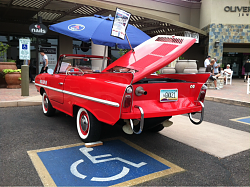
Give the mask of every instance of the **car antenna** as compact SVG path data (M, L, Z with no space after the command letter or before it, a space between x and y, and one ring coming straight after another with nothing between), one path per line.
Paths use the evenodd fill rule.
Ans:
M132 47L130 42L126 33L125 33L127 40L132 51L133 53L134 51L134 49Z

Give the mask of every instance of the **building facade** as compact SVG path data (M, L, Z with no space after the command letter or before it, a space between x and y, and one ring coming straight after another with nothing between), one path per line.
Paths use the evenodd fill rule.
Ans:
M209 0L205 1L203 0L201 5L200 24L200 28L207 32L208 36L205 42L205 53L212 57L216 57L221 63L224 68L226 64L230 64L234 72L234 75L240 77L244 71L242 67L246 60L250 58L250 0L218 0Z
M65 53L77 53L92 54L91 48L86 48L84 43L69 37L50 31L44 35L38 37L29 32L29 26L36 21L38 16L43 17L43 24L48 27L52 24L71 19L84 16L92 16L96 14L108 16L110 13L113 17L117 7L126 10L132 14L130 23L151 36L168 34L173 35L184 36L185 31L192 33L198 33L199 37L199 43L195 43L189 50L182 55L182 58L196 60L198 61L198 67L203 67L203 61L207 55L217 58L222 65L228 64L232 65L234 71L234 75L239 76L242 74L242 67L245 61L250 58L250 0L142 0L127 0L125 1L119 0L40 0L35 1L21 0L0 0L0 41L11 46L6 53L7 59L15 59L21 66L22 62L18 62L18 38L31 38L31 57L34 68L33 74L39 73L39 59L40 57L38 52L40 48L52 48L56 49L56 56ZM118 59L117 49L110 47L108 55ZM49 61L52 69L54 62ZM99 55L103 55L102 49Z

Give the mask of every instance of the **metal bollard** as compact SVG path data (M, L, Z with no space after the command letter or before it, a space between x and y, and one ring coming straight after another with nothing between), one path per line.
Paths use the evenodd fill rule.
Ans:
M29 66L27 65L22 65L21 68L21 96L29 96Z

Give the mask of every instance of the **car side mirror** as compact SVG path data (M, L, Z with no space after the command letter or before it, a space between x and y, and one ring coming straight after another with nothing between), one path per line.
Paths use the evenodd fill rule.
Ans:
M53 70L52 69L48 69L48 74L52 75L53 74Z

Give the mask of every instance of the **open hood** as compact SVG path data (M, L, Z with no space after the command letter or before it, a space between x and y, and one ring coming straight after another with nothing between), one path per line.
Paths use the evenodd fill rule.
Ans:
M134 51L130 51L121 57L106 68L103 72L134 72L134 78L133 83L134 83L153 73L167 65L176 59L180 56L197 41L193 38L176 36L162 35L158 35L146 41L135 48L134 47Z

